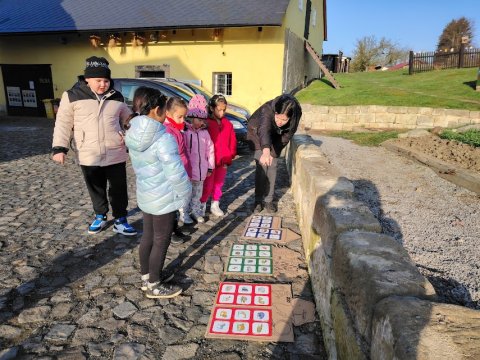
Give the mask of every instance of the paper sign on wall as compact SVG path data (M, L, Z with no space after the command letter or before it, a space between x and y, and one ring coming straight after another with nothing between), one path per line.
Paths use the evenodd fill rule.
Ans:
M22 107L23 105L22 97L21 95L21 91L19 87L14 87L8 86L6 87L7 91L7 95L8 105L12 107Z

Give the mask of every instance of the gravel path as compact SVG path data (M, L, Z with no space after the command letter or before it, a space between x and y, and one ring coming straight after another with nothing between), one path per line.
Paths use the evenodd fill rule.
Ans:
M382 224L383 232L392 236L405 247L421 272L429 279L439 295L440 301L480 309L480 236L480 196L440 178L429 168L418 163L390 152L384 148L362 147L344 139L322 136L314 136L328 160L345 176L353 182L358 199L367 204Z

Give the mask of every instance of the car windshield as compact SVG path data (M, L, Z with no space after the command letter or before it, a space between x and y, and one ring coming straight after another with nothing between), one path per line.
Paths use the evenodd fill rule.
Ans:
M205 97L209 98L213 96L213 94L206 89L195 84L191 83L184 84L193 89L194 92L199 93Z

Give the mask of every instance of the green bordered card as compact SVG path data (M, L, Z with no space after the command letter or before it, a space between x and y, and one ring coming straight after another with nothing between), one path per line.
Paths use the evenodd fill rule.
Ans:
M269 276L273 275L273 264L272 245L268 244L233 244L230 250L229 257L226 264L225 274L248 275L258 275Z

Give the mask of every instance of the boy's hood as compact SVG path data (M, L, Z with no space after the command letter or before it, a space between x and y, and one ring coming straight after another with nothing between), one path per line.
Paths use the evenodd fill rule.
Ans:
M126 144L128 148L137 151L142 152L146 150L166 132L165 126L159 122L152 119L147 116L141 115L133 118L130 123L130 127L127 131L125 139Z

